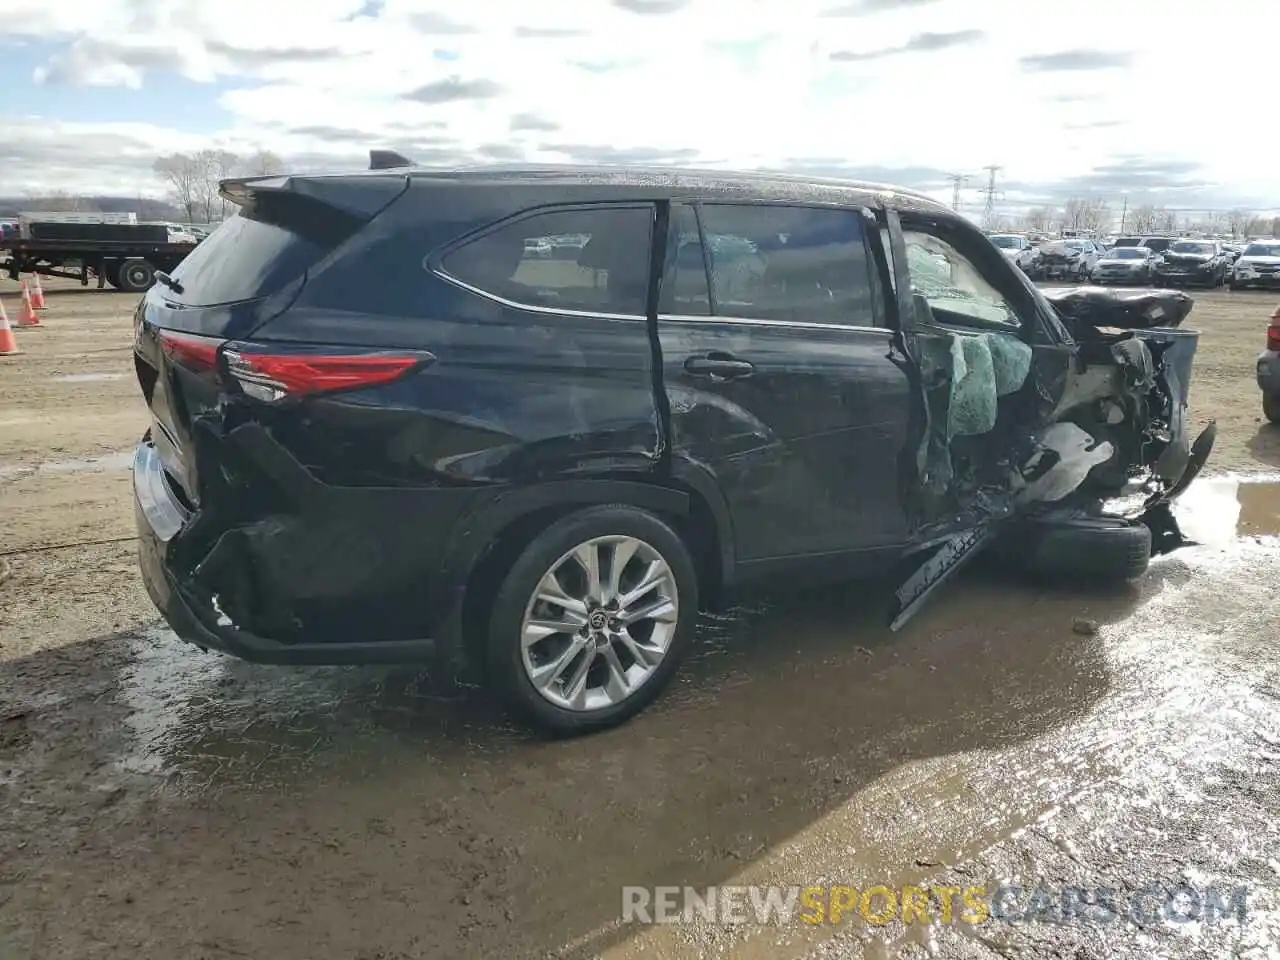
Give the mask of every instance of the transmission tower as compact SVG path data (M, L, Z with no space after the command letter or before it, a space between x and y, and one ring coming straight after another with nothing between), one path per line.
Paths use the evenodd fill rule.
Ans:
M988 174L988 182L985 192L986 197L983 218L984 225L989 228L994 225L995 217L995 203L997 198L996 181L997 173L1003 168L998 165L989 165L983 168Z
M952 183L952 209L958 211L960 207L960 200L962 187L971 177L966 174L946 174L946 179Z

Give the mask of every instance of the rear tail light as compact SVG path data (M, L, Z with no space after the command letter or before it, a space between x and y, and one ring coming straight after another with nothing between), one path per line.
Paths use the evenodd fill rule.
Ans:
M1280 307L1276 311L1273 315L1267 330L1267 336L1266 347L1268 350L1280 352Z
M294 351L267 349L261 345L231 344L223 352L228 371L247 395L266 402L327 392L365 388L389 383L431 363L436 358L426 351L384 352L319 352L311 349Z
M217 366L218 350L225 341L219 338L196 335L161 329L158 334L161 349L177 364L192 372L199 374L215 372Z
M220 359L226 363L224 369L247 395L266 402L321 393L365 388L389 383L434 361L435 357L427 351L389 351L285 346L232 342L219 338L162 330L158 334L161 347L174 363L191 373L212 377L220 372Z

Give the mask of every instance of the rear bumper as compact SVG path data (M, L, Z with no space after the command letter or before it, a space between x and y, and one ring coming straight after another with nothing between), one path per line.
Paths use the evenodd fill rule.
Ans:
M190 532L199 514L193 515L173 493L161 462L148 438L137 446L133 467L135 511L139 543L139 562L144 585L152 601L179 638L203 649L220 651L248 661L267 664L308 665L331 664L364 664L431 661L449 662L460 653L460 643L442 642L436 638L348 642L283 640L240 629L220 612L212 596L200 585L196 576L182 574L173 560L182 538ZM342 563L342 557L335 557L333 563ZM248 558L236 556L237 562Z

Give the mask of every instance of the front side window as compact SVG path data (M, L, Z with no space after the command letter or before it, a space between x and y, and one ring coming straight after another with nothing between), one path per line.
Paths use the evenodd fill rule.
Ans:
M904 231L904 240L911 277L912 292L926 299L938 320L963 325L1017 329L1021 326L1019 318L1007 301L979 272L971 262L946 241L926 233L915 231Z
M864 326L875 326L874 294L860 216L855 210L777 205L707 204L699 208L710 274L713 308L716 315L751 319Z
M441 265L446 274L485 293L514 303L536 307L643 317L646 313L653 211L649 206L622 207L604 206L555 210L529 215L495 228L445 255Z

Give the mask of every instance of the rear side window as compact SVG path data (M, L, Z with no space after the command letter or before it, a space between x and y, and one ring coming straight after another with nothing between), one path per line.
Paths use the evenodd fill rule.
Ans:
M860 215L852 210L771 205L739 205L709 204L699 208L710 271L712 304L716 315L768 320L874 326L873 291Z
M533 214L499 226L451 251L441 260L443 272L466 285L506 301L535 307L644 317L648 292L653 207L645 205L566 208Z
M260 192L189 254L172 274L182 287L180 295L166 289L165 296L193 307L232 303L269 296L293 282L356 231L363 221L297 194Z

